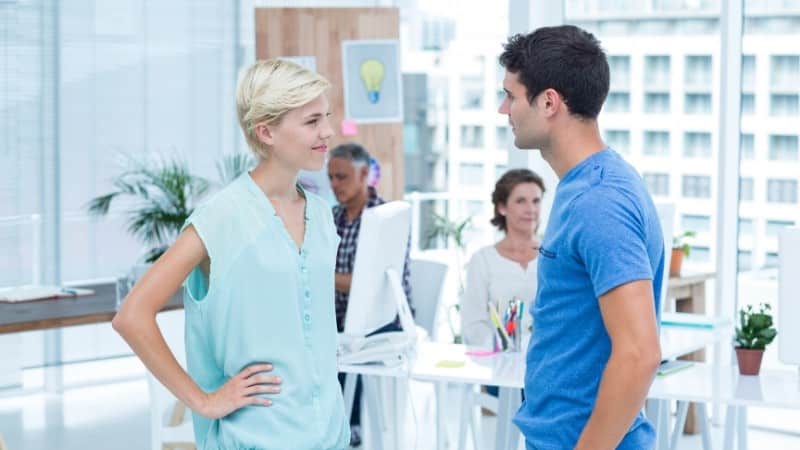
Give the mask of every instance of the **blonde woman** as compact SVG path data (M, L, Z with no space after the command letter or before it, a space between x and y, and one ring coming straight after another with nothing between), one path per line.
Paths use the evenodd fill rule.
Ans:
M296 182L299 170L321 170L333 130L329 121L328 82L317 74L289 61L271 60L254 63L242 77L237 92L238 118L249 146L259 159L256 168L238 178L192 214L179 238L134 287L112 323L152 373L192 410L198 449L343 449L349 443L349 427L337 378L334 297L334 265L339 240L327 202L305 190ZM170 352L154 319L157 313L185 281L187 375Z

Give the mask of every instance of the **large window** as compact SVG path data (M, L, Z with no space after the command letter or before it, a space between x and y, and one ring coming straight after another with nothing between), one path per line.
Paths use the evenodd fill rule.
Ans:
M742 41L743 53L742 57L741 178L740 192L739 253L738 302L740 306L769 301L776 316L781 316L778 309L776 265L779 256L776 236L781 228L794 224L797 219L799 170L798 126L800 122L800 48L793 44L800 41L797 10L800 4L797 0L783 1L743 0L744 22ZM798 415L770 411L755 412L747 418L753 425L774 427L781 423L797 423ZM781 342L781 334L764 355L764 367L778 366L777 347Z

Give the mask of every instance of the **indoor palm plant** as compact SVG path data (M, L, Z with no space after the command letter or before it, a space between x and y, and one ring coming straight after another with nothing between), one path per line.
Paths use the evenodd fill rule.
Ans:
M153 263L175 239L199 200L208 192L209 184L207 180L191 174L185 161L179 158L160 158L154 161L144 161L127 156L124 170L112 180L113 191L92 199L87 206L91 216L105 216L116 199L130 196L134 201L133 205L125 212L128 231L148 248L142 259L146 263Z
M464 237L464 232L469 228L472 218L471 216L461 221L453 221L444 216L433 213L434 221L431 232L428 237L429 244L437 239L443 239L447 247L452 242L455 246L455 255L459 287L458 295L460 299L464 292L463 269L463 261L466 244ZM458 344L462 342L460 331L456 329L451 318L450 311L459 312L460 306L460 302L451 306L447 314L449 328L453 336L454 343Z
M762 302L756 312L751 304L739 311L739 324L735 330L735 349L740 373L744 375L758 375L764 351L776 336L777 332L773 325L773 319L770 305Z
M112 181L113 191L92 199L87 206L91 216L105 216L116 199L126 197L133 199L135 203L126 211L128 231L148 248L142 259L145 264L153 263L176 238L185 222L199 202L207 193L211 186L209 181L191 173L185 160L181 158L160 158L153 160L143 160L131 157L124 157L124 170ZM232 153L225 156L216 163L220 186L224 186L252 167L255 162L251 154L244 153Z
M687 230L681 234L673 237L669 276L675 277L680 276L681 272L682 262L684 257L689 257L690 253L690 245L685 241L696 236L695 231Z

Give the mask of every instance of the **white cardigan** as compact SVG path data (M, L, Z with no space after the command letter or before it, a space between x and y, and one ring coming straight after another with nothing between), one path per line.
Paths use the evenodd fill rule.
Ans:
M523 269L519 263L501 256L494 245L482 248L474 253L467 267L465 291L461 299L461 325L463 341L466 345L487 349L491 349L493 341L493 328L488 314L487 302L491 300L498 303L501 312L505 310L510 300L516 298L524 301L525 307L522 320L523 342L529 337L532 320L530 313L537 290L537 277L538 257L529 262L527 268Z

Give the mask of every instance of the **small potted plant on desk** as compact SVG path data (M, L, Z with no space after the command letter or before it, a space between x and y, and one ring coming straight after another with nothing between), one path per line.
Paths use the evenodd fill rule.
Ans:
M672 251L671 255L669 276L674 277L679 277L681 274L682 261L684 257L689 257L690 251L690 247L686 240L695 237L696 233L690 230L686 230L680 235L673 237Z
M735 347L740 375L758 375L764 351L767 345L771 343L777 335L777 331L773 326L773 319L771 313L771 308L769 304L761 303L757 312L754 310L751 304L739 311L740 322L735 331Z

